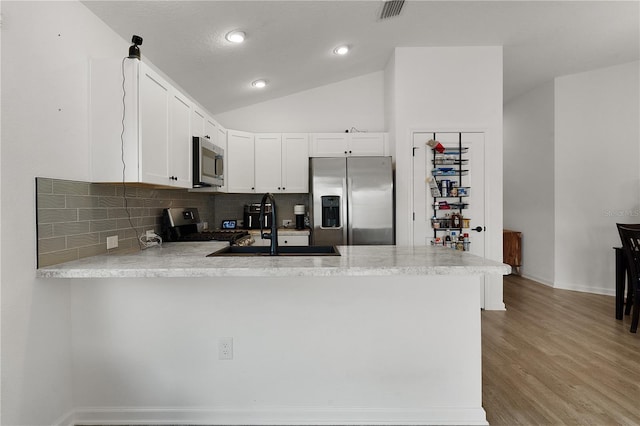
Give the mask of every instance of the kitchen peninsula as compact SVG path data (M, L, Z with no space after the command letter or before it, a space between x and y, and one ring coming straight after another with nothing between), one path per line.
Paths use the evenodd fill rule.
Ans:
M130 255L97 256L37 270L39 278L73 278L74 362L78 370L78 395L83 408L78 410L77 422L98 418L111 423L123 417L141 422L170 421L174 424L202 423L213 424L487 424L482 406L480 308L480 286L483 274L507 275L509 266L443 247L338 246L341 256L307 257L301 256L204 257L227 244L220 242L166 244ZM219 340L233 338L233 360L219 360ZM126 386L132 374L144 389ZM126 411L126 406L147 407L139 411Z

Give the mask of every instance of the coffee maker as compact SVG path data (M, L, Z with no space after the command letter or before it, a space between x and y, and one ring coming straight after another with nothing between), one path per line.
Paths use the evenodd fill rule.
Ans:
M305 228L305 218L306 210L305 205L301 204L295 204L294 207L295 222L295 226L297 230L301 230Z
M246 229L260 229L260 209L261 203L252 203L244 206L244 215L243 213L244 227ZM267 203L265 206L265 213L264 222L263 228L270 228L271 224L271 204Z

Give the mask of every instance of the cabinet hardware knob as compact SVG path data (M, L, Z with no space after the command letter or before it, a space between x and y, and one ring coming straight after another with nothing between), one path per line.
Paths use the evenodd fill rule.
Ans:
M483 227L482 226L478 226L474 228L471 229L477 232L481 232L483 231Z

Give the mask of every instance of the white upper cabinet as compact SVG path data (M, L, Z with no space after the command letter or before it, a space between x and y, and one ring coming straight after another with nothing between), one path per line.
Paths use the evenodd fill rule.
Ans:
M227 130L220 125L216 125L216 133L215 140L217 145L223 148L225 155L223 168L224 170L224 181L223 185L217 188L217 192L228 192L228 158L226 157L227 153Z
M359 132L357 133L317 133L311 134L311 157L334 157L357 156L389 156L388 138L386 133L371 133Z
M227 191L233 193L251 193L255 192L254 145L255 138L253 133L231 130L227 130L227 147L225 153L225 178Z
M169 170L170 174L176 182L177 186L188 188L192 186L192 139L190 126L191 122L192 105L188 99L178 92L174 90L171 94L170 99L170 105L169 142L168 146L169 156Z
M389 152L387 138L387 133L375 133L359 132L357 133L349 133L350 140L348 148L349 154L353 156L388 156Z
M194 106L192 113L191 128L192 132L192 136L197 137L203 137L205 134L204 126L205 120L205 113Z
M283 133L282 138L282 191L288 193L307 193L309 190L309 138L307 133Z
M310 157L335 157L346 156L348 153L348 133L315 133L311 135L311 148Z
M211 117L205 116L204 125L204 136L209 138L214 144L224 148L224 141L218 141L218 128L219 126Z
M255 134L255 192L262 193L268 192L279 193L308 193L308 169L309 165L308 144L308 134L270 133L268 134Z
M120 60L96 60L91 62L90 109L91 149L91 174L93 182L119 182L142 183L187 188L191 187L191 141L192 105L190 101L150 68L138 60L126 59L123 64Z
M169 85L151 71L141 66L139 72L139 121L140 130L139 136L140 148L139 169L141 182L157 184L171 184L166 179L170 177L169 166L169 114L171 97Z
M205 112L198 107L194 106L193 108L191 124L192 128L192 136L197 137L205 137L215 144L224 148L225 140L218 142L219 130L219 124Z
M282 192L282 136L279 132L275 134L255 134L255 191L259 193L274 192Z

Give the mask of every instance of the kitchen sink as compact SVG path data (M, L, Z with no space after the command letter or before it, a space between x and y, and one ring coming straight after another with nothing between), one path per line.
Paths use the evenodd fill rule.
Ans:
M335 246L278 246L278 256L340 256L339 252ZM229 256L270 256L270 246L229 246L208 255L206 257Z

